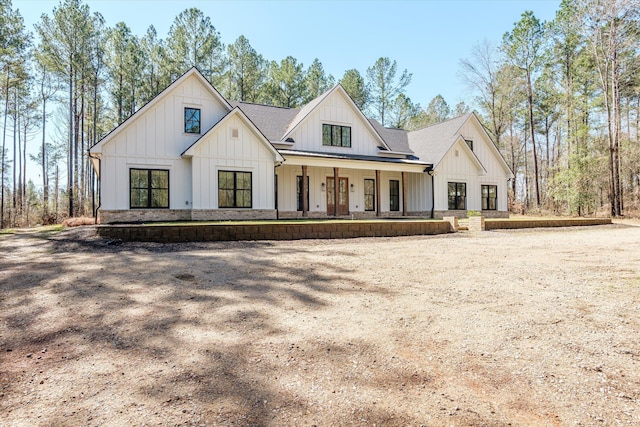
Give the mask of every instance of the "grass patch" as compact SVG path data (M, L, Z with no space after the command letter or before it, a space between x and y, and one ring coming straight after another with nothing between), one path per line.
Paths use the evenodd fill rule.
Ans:
M37 232L50 235L54 235L59 233L64 230L65 227L61 224L55 224L53 225L43 226L36 229Z

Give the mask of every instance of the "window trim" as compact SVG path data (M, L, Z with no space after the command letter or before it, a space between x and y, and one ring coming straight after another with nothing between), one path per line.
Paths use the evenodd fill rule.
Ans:
M184 106L184 133L187 134L201 134L201 110L200 108ZM192 120L188 120L187 117L187 110L191 110L196 111L198 112L197 123L197 131L190 131L187 129L189 129L187 125L192 122Z
M218 170L218 209L253 209L253 175L251 171L231 170ZM220 173L233 173L233 189L224 189L225 191L232 190L233 192L233 206L221 206L220 195L221 188L220 187ZM249 189L250 193L250 202L249 206L237 206L237 191L246 191L246 189L237 189L237 177L239 173L245 174L249 174L250 178L251 188Z
M389 211L392 212L399 212L400 210L400 181L396 179L390 179L389 182ZM397 187L397 194L393 194L392 191L392 184L390 183L394 183ZM393 198L393 197L397 197L397 203L394 210L392 202Z
M129 169L129 209L170 209L170 169L138 168L133 167ZM139 171L147 171L148 188L147 189L147 206L133 206L132 199L132 173L134 170ZM152 195L154 189L152 186L152 177L151 175L153 171L167 172L167 185L166 189L167 193L167 206L151 206L152 200L153 200ZM158 188L155 190L165 190L165 188Z
M325 146L335 147L352 148L352 130L351 126L347 126L335 124L323 123L322 126L322 145ZM348 145L344 145L344 129L348 129ZM334 131L339 130L340 135L339 140L335 144L334 137ZM328 144L325 140L325 130L327 126L329 129L329 140Z
M376 188L375 179L371 178L365 178L364 181L363 194L364 192L364 210L369 212L377 210L376 209ZM367 181L371 181L373 185L373 193L369 194L366 191L367 185ZM373 197L371 209L367 209L367 196L369 195Z
M498 200L498 186L494 184L481 184L481 204L482 210L497 210L498 206L497 202ZM489 203L492 198L490 196L490 190L492 186L495 190L495 196L493 199L494 203L494 207L490 209L490 203ZM485 186L487 189L487 197L484 196L484 190ZM486 201L487 208L482 207Z
M448 210L467 210L467 199L466 182L459 182L449 181L447 187ZM449 193L449 188L453 183L455 186L454 207L452 208L450 199L451 195ZM458 189L461 185L464 190L464 196L458 196L459 191ZM463 208L458 207L459 203L458 202L460 197L462 197L463 203Z

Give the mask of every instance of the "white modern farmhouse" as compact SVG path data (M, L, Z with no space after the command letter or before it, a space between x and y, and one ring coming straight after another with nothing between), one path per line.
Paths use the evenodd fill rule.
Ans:
M90 156L100 179L100 205L98 213L101 223L150 221L351 217L357 218L415 216L425 217L464 216L468 210L481 211L487 217L507 217L507 189L512 173L474 113L415 131L383 128L377 121L367 119L339 84L300 109L292 109L227 101L195 68L190 70L91 148Z

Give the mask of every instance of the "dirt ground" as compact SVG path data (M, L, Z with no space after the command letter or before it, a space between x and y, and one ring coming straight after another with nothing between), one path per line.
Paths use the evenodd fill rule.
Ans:
M96 237L89 226L54 235L30 230L0 237L0 425L167 425L337 426L350 425L457 425L640 425L640 223L607 226L466 233L442 236L309 241L160 244L106 242Z

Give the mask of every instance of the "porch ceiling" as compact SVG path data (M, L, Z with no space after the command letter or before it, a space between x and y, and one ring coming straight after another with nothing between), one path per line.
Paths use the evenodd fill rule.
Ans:
M414 160L387 158L377 158L369 156L355 156L339 155L327 153L302 152L290 150L279 150L285 159L284 166L300 166L304 165L313 167L342 168L350 169L373 170L403 172L422 173L431 168L431 164L426 163Z

